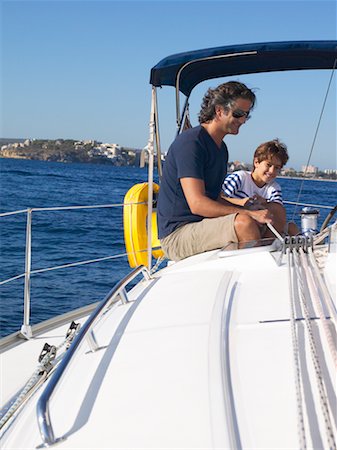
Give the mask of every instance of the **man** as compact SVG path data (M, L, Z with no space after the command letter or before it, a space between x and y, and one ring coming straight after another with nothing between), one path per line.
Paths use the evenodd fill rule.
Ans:
M221 187L227 171L228 151L222 139L228 134L238 135L240 128L248 119L255 102L255 94L242 83L232 81L222 84L214 89L209 89L204 96L199 117L199 126L188 130L179 135L172 144L166 157L158 200L158 234L163 250L168 258L176 261L198 253L222 247L231 242L238 243L241 248L248 241L258 241L260 237L259 224L272 223L272 214L266 209L254 211L232 204L221 198Z

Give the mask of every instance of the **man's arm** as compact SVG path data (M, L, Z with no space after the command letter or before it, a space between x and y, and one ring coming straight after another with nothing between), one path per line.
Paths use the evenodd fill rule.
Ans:
M189 178L181 178L180 181L185 196L192 213L207 218L213 218L239 213L248 215L260 223L272 223L272 214L266 209L255 211L251 211L239 206L234 205L223 199L213 200L207 197L205 191L205 186L203 180L194 178Z

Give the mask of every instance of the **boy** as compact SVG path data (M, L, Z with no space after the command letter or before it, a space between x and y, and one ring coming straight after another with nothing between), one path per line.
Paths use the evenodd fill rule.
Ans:
M273 215L273 224L277 231L282 234L286 232L291 235L296 235L299 231L297 226L293 223L286 224L286 212L283 204L281 186L274 180L289 159L286 145L275 139L261 144L254 153L253 166L254 167L252 172L241 170L228 175L225 179L222 188L222 197L235 204L243 206L248 209L268 209ZM274 237L271 231L263 226L262 234L264 238L270 237Z

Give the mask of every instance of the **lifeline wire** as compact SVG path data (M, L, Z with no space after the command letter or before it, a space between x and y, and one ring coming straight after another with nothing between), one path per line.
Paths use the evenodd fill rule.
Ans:
M319 118L314 137L305 169L304 175L306 174L311 158L315 144L323 114L325 107L330 88L332 81L337 62L337 59L335 59L327 89L325 97L323 103ZM298 203L301 196L302 190L303 188L304 178L301 183L296 203ZM292 222L294 219L296 211L296 207L295 207L292 218Z

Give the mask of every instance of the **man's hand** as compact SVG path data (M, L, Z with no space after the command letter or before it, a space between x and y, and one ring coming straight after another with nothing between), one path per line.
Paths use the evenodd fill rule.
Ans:
M259 223L262 224L269 223L273 223L273 214L267 209L260 209L255 211L251 210L249 215L255 220Z

